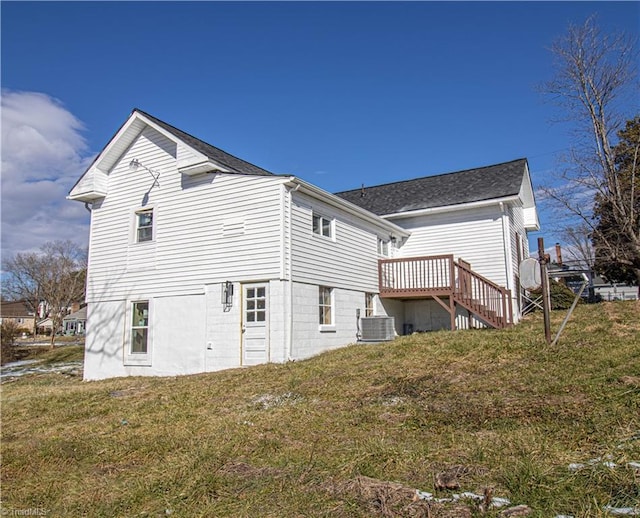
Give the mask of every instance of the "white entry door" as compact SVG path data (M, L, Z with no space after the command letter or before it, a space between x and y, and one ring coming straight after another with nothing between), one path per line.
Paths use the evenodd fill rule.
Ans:
M269 339L268 326L268 285L265 283L256 284L243 284L243 306L242 343L243 351L242 353L243 365L253 365L268 362Z

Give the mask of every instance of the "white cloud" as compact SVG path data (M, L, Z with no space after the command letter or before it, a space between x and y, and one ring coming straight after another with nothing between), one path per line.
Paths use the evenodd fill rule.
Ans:
M2 120L1 142L2 234L2 257L7 258L18 252L35 251L45 242L61 239L69 239L85 247L88 240L89 214L80 203L74 203L64 199L68 192L89 164L92 157L88 156L88 146L82 133L84 129L82 122L66 109L61 102L43 93L3 90L1 98Z

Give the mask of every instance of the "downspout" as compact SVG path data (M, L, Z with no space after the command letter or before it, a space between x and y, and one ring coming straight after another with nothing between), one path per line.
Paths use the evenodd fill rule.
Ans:
M291 248L292 240L292 212L293 198L292 193L297 191L301 185L296 183L295 187L290 188L286 188L286 193L288 197L288 233L285 231L286 240L285 238L286 244L285 248L288 249L290 259L289 260L289 266L287 274L289 285L289 317L287 353L287 361L293 361L293 327L294 323L293 308L293 290L292 267L292 252ZM286 271L286 261L284 270Z
M512 275L513 268L512 261L512 254L508 222L507 208L503 202L500 202L501 217L504 249L506 253L505 260L505 266L506 288L512 291L512 298L513 296L513 291L512 286L513 282Z

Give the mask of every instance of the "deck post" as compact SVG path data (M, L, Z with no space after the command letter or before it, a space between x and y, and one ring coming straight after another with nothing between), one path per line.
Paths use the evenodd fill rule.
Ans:
M502 303L501 305L502 317L501 319L503 322L502 328L507 327L508 323L507 304L507 298L508 294L506 289L502 289L501 291L501 295ZM510 295L509 298L510 300Z
M449 298L450 310L450 318L451 330L454 331L456 330L456 307L455 300L452 293Z
M455 289L455 264L454 257L452 254L449 259L450 283L449 305L450 307L450 326L452 331L456 331L456 304L454 295Z

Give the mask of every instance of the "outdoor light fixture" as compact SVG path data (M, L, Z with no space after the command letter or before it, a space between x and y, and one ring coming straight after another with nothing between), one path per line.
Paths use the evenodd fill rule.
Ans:
M222 283L222 288L221 292L222 298L222 302L225 312L229 310L233 305L233 297L234 289L232 281L226 281Z
M129 171L137 171L140 167L144 169L149 172L149 174L154 178L154 182L151 188L156 185L160 185L158 180L160 175L160 173L153 170L141 163L138 159L134 158L129 164Z

